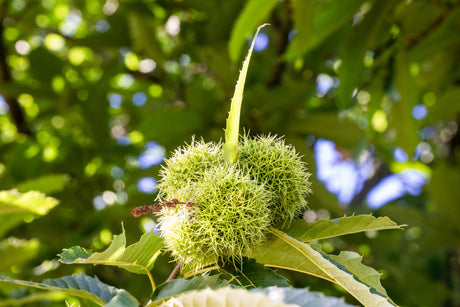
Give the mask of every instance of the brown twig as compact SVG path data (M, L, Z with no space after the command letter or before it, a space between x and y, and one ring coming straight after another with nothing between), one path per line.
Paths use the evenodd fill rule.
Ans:
M183 263L179 260L176 266L173 270L170 275L167 279L166 282L168 282L175 279L178 275L179 275L182 264Z

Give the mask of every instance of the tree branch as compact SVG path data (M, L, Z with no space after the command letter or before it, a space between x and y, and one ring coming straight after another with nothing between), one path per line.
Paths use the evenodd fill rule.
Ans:
M281 57L285 52L289 43L289 34L292 29L293 24L291 16L292 16L292 9L291 5L289 1L284 1L284 5L285 7L283 11L284 15L284 20L278 19L273 13L273 24L274 28L278 28L280 35L280 40L278 46L277 53L277 60L273 68L270 78L267 83L267 87L274 87L280 84L282 75L286 68L286 61L281 59Z
M348 210L352 211L362 206L363 203L371 189L375 187L382 179L392 174L391 170L381 160L376 158L374 161L375 172L371 177L366 180L361 191L355 195L348 205Z
M168 282L175 279L178 275L179 275L182 263L183 262L179 261L178 262L176 266L173 270L170 275L166 281L167 282Z
M18 132L31 136L32 134L26 122L24 114L16 98L4 94L4 98L7 103L9 107L9 112L17 129ZM11 77L6 60L6 49L3 40L3 30L4 32L3 20L0 20L0 83L8 83L12 81Z

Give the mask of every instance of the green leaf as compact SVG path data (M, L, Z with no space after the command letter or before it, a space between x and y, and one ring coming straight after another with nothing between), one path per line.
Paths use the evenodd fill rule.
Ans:
M434 106L429 109L427 117L424 121L426 125L427 124L435 123L441 120L454 120L460 111L460 104L458 98L460 95L460 87L454 87L448 89L439 97Z
M324 138L332 141L338 145L348 148L354 148L364 137L364 133L357 125L347 120L340 120L337 115L337 113L314 113L316 114L304 118L300 121L292 122L289 127L290 133L306 135L312 134L320 138Z
M64 293L52 291L48 291L50 292L36 293L21 297L5 299L0 299L0 306L10 307L13 306L23 306L27 304L35 303L40 301L44 301L48 302L53 301L62 301L66 299L66 295Z
M331 281L340 285L365 306L396 306L387 295L379 281L375 282L375 276L379 276L378 272L361 264L356 264L356 258L361 256L352 257L348 252L342 255L336 256L328 255L315 249L310 245L302 242L276 229L271 229L273 236L255 250L249 256L268 266L282 268L301 272L312 275Z
M45 196L45 195L35 191L31 191L26 193L20 193L15 190L10 190L8 191L0 191L0 237L11 228L15 227L18 224L25 221L29 222L36 218L36 217L45 215L60 202L54 198Z
M232 279L236 280L234 284L241 286L247 289L250 288L261 288L265 287L274 286L288 287L290 286L287 279L283 276L279 275L276 271L252 260L244 260L241 267L238 266L232 269L225 270L226 272L232 275Z
M175 279L171 281L161 284L158 288L153 295L152 298L154 304L152 306L157 305L166 300L177 295L196 290L207 289L216 289L228 286L228 282L226 280L220 279L218 275L211 276L198 276L188 279Z
M287 287L267 287L269 288L255 289L248 290L251 292L260 292L265 294L269 297L282 298L283 302L287 304L294 304L301 307L315 307L319 306L338 307L351 307L354 305L350 305L344 302L343 299L339 299L334 297L329 297L325 296L321 293L311 291L307 289L299 289Z
M387 217L375 217L371 215L361 215L357 216L352 216L335 219L324 219L309 223L305 222L305 220L295 220L287 227L282 230L301 241L306 242L334 237L366 231L373 231L389 229L401 229L404 225L398 225Z
M300 39L301 49L304 53L316 47L334 33L352 20L354 15L358 12L360 7L364 1L362 0L350 0L346 1L336 1L320 3L316 3L315 12L311 33L309 37L304 36L304 37Z
M69 182L70 178L67 174L52 174L50 175L45 175L38 178L32 179L21 183L16 187L19 192L26 192L32 190L39 191L43 193L50 194L57 192L62 191L67 183Z
M374 39L378 36L377 34L384 22L389 12L395 1L393 0L387 1L375 1L370 11L364 16L364 20L360 22L352 32L351 36L348 40L341 57L342 61L339 72L340 85L338 89L338 95L340 106L349 106L351 95L354 89L360 86L359 82L362 78L363 62L364 57Z
M428 192L432 199L434 212L433 213L440 216L442 221L448 225L451 225L456 231L453 233L457 233L457 239L460 232L460 227L458 221L460 214L460 205L459 207L460 191L459 187L460 179L460 173L458 168L454 168L446 163L438 163L433 169L432 177L428 185Z
M231 101L231 105L226 127L225 133L224 156L226 160L232 163L236 162L237 154L237 147L239 131L240 114L245 82L246 77L255 41L259 32L261 28L267 24L265 24L258 27L249 50L246 58L243 63L243 67L241 71L236 85L234 94Z
M126 239L124 229L121 235L114 235L111 245L105 251L92 253L92 252L83 248L76 246L66 250L60 254L60 262L68 264L84 264L105 265L116 266L137 274L147 274L152 285L152 289L155 290L155 284L150 271L153 267L155 261L160 252L160 250L163 246L163 240L152 231L144 234L139 241L131 245L126 248Z
M199 113L188 109L170 108L163 108L165 109L160 109L146 115L146 116L139 125L139 131L143 134L145 139L153 139L165 146L175 146L179 144L183 144L185 138L202 130L205 125L203 119ZM164 133L165 129L167 129L168 133Z
M84 274L73 274L73 275L55 279L48 279L41 283L26 281L12 279L8 277L0 277L0 282L4 282L17 285L41 289L51 291L57 291L62 292L68 295L85 299L97 304L97 305L104 306L108 303L115 302L122 298L124 305L112 303L110 306L138 306L139 304L136 299L124 290L122 289L118 289L101 282L97 277L93 278Z
M255 30L257 26L266 21L267 17L279 1L277 0L249 0L247 3L234 25L232 31L228 46L230 58L232 62L236 62L240 56L242 48L245 42Z
M129 29L130 37L132 41L132 45L141 50L152 58L154 58L156 62L162 65L165 62L164 57L160 42L158 41L154 26L151 22L154 18L146 4L139 2L135 2L131 5L140 7L131 10L127 17L127 24Z
M294 0L292 3L293 7L293 11L294 27L296 29L296 33L289 47L288 51L286 52L287 58L291 59L298 58L302 57L306 50L307 50L311 35L315 13L315 9L316 1L310 0Z
M401 49L396 58L396 86L400 96L400 100L393 104L392 115L390 122L392 126L396 128L396 134L395 145L401 147L410 157L414 152L415 148L419 140L417 134L415 120L412 114L413 107L417 104L418 98L418 92L415 84L415 80L410 71L410 64L406 50Z
M38 239L25 240L19 239L13 237L9 237L9 238L0 242L0 272L5 272L10 270L11 266L15 265L20 267L26 262L34 258L38 254L40 246Z
M236 307L240 306L242 307L246 306L261 307L288 307L294 305L288 305L277 299L272 299L262 293L252 292L242 289L238 289L227 287L214 290L208 289L197 291L193 291L173 298L158 306L178 306L199 307L219 307L232 306ZM157 306L157 304L149 304L148 307Z

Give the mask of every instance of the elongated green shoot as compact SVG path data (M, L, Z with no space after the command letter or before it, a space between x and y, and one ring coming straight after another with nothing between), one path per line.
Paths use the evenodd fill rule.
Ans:
M227 119L225 133L225 142L223 147L224 155L225 160L231 163L235 163L237 158L237 146L238 142L239 130L240 114L244 88L245 82L250 60L255 42L259 32L261 28L262 28L268 24L264 24L259 26L253 39L250 48L246 57L243 63L243 67L240 72L238 80L236 85L234 94L231 100L231 105L229 115Z

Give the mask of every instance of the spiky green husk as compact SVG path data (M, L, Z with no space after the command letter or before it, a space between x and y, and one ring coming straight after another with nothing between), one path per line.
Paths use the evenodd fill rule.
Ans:
M303 162L292 145L286 145L283 139L268 135L252 138L247 136L243 136L238 149L238 162L243 172L269 189L274 194L269 206L271 213L271 219L272 223L291 221L296 215L308 207L305 198L311 191L311 184L309 180L310 174L307 170L306 163Z
M223 163L204 170L199 181L190 181L185 189L178 189L176 194L167 196L193 201L194 205L189 209L183 206L172 209L164 208L160 214L160 226L167 248L171 250L173 255L185 263L190 263L197 267L207 264L218 259L224 260L239 256L259 243L264 239L264 235L270 223L270 214L267 205L271 198L264 186L246 176L234 166L227 163Z
M165 160L165 164L160 171L160 179L157 187L159 190L159 198L167 199L178 198L181 190L188 186L191 183L198 182L202 179L203 173L207 170L223 163L222 145L219 143L206 143L193 140L190 144L179 148L172 154L171 158Z

